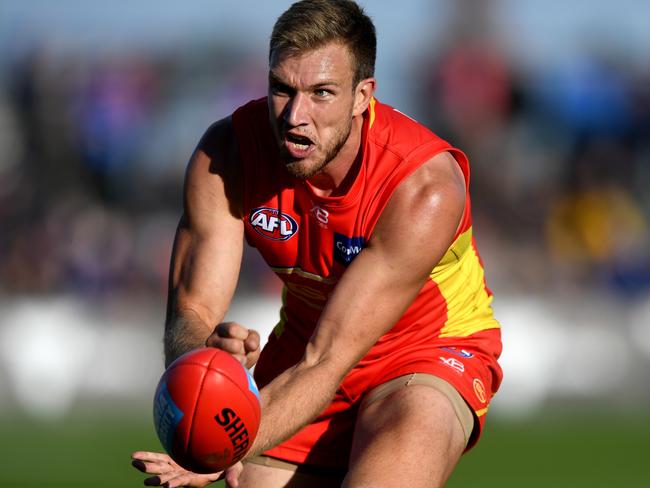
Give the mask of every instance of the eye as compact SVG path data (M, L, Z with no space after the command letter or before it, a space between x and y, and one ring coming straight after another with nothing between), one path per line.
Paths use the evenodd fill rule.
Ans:
M333 92L330 90L322 88L317 88L319 89L314 90L314 95L319 98L325 98L333 95Z
M289 91L287 86L279 83L271 83L270 88L271 92L276 95L288 95Z

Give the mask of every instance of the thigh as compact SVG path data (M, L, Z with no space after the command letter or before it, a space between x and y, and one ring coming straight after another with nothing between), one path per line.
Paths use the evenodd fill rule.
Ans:
M340 486L342 480L342 476L321 472L313 471L308 468L280 461L276 463L272 458L267 458L269 462L263 462L265 458L261 457L258 461L245 463L242 473L239 479L239 488L329 488Z
M481 436L492 396L498 390L502 375L497 359L500 348L500 330L485 331L463 338L450 337L433 341L426 347L421 347L414 351L406 348L393 356L390 363L375 376L370 383L363 385L365 389L360 394L363 403L377 390L396 378L414 373L433 376L441 379L451 385L469 407L474 421L466 451L475 446Z
M244 468L239 478L239 488L254 488L258 487L279 488L287 487L294 474L293 472L279 468L250 463L244 463Z
M449 397L437 389L423 385L413 385L398 390L365 406L360 409L354 436L349 472L343 484L344 488L407 486L411 488L429 488L442 486L450 474L465 449L465 434Z

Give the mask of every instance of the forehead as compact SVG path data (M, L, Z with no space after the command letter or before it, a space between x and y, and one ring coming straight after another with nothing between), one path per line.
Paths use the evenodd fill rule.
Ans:
M270 59L270 73L275 77L287 83L305 84L310 85L327 81L342 83L352 79L353 71L350 52L346 45L338 43L331 43L309 51L295 53L283 51L273 53Z

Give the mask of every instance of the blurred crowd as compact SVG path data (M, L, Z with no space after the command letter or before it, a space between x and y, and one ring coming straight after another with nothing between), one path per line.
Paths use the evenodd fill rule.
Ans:
M419 63L415 79L420 99L418 118L469 154L472 170L472 194L476 233L488 267L488 276L499 288L513 292L543 293L594 292L636 298L650 291L650 64L648 58L639 62L612 47L587 43L569 63L558 52L558 63L533 64L515 57L512 42L490 20L489 2L465 1L450 23L445 42Z
M231 45L203 43L170 52L129 51L92 53L51 51L46 44L22 51L5 65L0 81L0 291L1 295L71 293L99 299L113 295L164 294L173 233L181 210L181 186L186 161L206 126L249 99L265 95L265 52L253 57ZM600 48L587 49L571 63L537 66L517 62L494 32L466 16L451 25L444 42L425 48L406 79L410 80L411 107L399 107L466 152L472 165L472 193L475 230L493 288L507 292L548 293L593 290L633 297L650 292L650 63L641 64ZM277 286L249 251L241 286L248 291L263 291Z
M182 210L182 181L187 160L207 125L247 100L264 94L265 73L263 64L247 63L230 48L202 45L195 48L196 58L188 59L180 55L125 52L114 52L93 56L48 51L47 46L39 46L14 60L0 86L0 245L0 291L5 294L31 294L70 293L101 299L113 295L158 294L164 292L174 231ZM244 286L256 286L254 280L244 280Z

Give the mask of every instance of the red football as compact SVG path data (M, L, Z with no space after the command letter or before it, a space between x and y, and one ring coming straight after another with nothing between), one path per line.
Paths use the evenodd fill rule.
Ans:
M252 444L258 430L261 415L259 393L252 377L246 368L230 354L219 349L207 347L191 351L175 360L162 375L155 394L153 411L156 432L165 450L182 467L198 473L210 473L220 471L234 464L245 455Z

